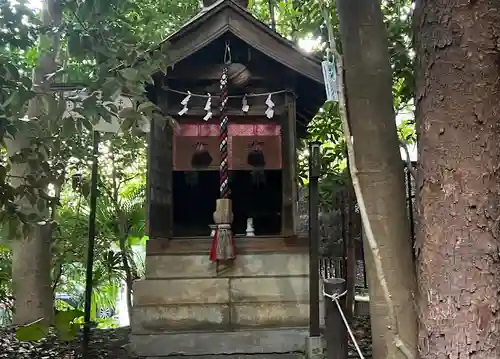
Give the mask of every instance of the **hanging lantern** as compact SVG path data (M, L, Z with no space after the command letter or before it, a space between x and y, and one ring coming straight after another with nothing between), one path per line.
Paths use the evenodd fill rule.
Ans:
M263 142L261 141L253 141L253 142L249 144L249 150L247 158L247 163L251 166L255 168L264 168L266 164L264 153L263 154L262 148Z
M205 143L198 142L194 145L195 149L195 150L192 156L191 161L191 166L196 169L205 168L207 168L212 163L213 159L212 157L206 148L207 144Z

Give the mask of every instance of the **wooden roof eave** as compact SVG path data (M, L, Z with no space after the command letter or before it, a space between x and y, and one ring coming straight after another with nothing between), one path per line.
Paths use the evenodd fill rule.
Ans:
M171 45L167 47L171 67L200 50L227 32L231 33L247 44L294 71L320 84L324 83L321 67L320 60L303 52L294 44L251 15L248 11L232 1L225 1L221 0L197 15L187 23L178 31L161 42L156 48L166 43ZM265 38L272 40L266 43Z

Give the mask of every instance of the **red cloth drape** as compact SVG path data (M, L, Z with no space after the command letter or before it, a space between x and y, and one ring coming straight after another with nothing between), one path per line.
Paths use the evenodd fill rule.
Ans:
M218 244L217 239L217 231L216 229L214 237L211 244L211 250L210 248L209 258L211 261L216 262L222 260L231 260L235 259L236 253L234 235L232 236L231 240L232 252L235 254L233 258L217 258L217 248Z

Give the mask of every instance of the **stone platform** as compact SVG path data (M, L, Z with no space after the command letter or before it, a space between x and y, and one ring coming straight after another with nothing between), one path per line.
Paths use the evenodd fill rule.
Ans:
M131 348L133 352L149 358L153 357L157 358L175 355L184 356L197 356L210 354L207 358L214 355L257 354L304 352L305 341L308 334L307 329L295 329L252 330L209 333L205 332L193 333L180 333L131 335Z
M146 256L146 278L134 283L134 306L131 321L131 349L138 355L144 357L158 357L170 355L201 355L303 352L309 319L309 268L307 246L287 246L284 238L248 238L241 240L241 245L237 243L238 255L231 267L220 270L208 258L210 241L206 241L206 249L197 241L173 241L171 246L156 243L155 247ZM257 243L263 243L262 247L256 248Z

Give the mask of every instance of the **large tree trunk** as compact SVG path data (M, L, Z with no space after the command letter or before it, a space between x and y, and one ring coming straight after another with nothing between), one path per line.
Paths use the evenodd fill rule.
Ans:
M418 172L419 194L419 225L416 244L419 286L419 304L421 309L420 352L422 358L472 358L476 359L500 357L500 339L498 332L500 313L498 294L500 290L499 228L500 210L500 108L499 69L500 4L499 0L453 1L427 1L417 1L415 15L418 67L416 105L420 167Z
M26 324L43 318L46 323L52 322L53 314L53 302L51 274L51 242L52 232L50 224L41 226L35 226L34 230L22 234L22 238L16 239L12 242L13 258L12 270L13 292L15 299L15 307L14 324ZM50 94L50 84L45 75L56 72L56 59L59 46L59 34L41 34L39 48L41 52L38 62L33 74L33 90L37 94L30 102L28 106L28 115L31 119L41 115L43 106L42 97ZM58 28L61 17L60 5L58 0L44 0L41 15L42 24L45 31ZM37 176L42 175L38 172L34 173L27 164L19 163L12 163L11 167L12 185L16 187L24 184L24 179L29 173ZM30 148L30 136L21 129L16 135L14 140L6 141L9 157L24 148ZM37 205L32 205L24 198L19 198L19 204L24 213L36 213L37 215L48 216L48 209L41 212Z
M366 229L369 224L380 253L371 253L372 242L365 238L364 248L368 251L366 261L369 286L370 306L373 340L373 359L415 357L417 353L417 317L413 303L413 297L416 285L408 218L406 210L403 165L399 149L392 96L392 75L389 61L387 36L378 0L337 0L344 60L347 101L351 133L353 137L354 166L358 172L352 174L353 184L357 175L362 199L357 190L358 202L367 209L362 221ZM382 265L377 267L373 256Z

